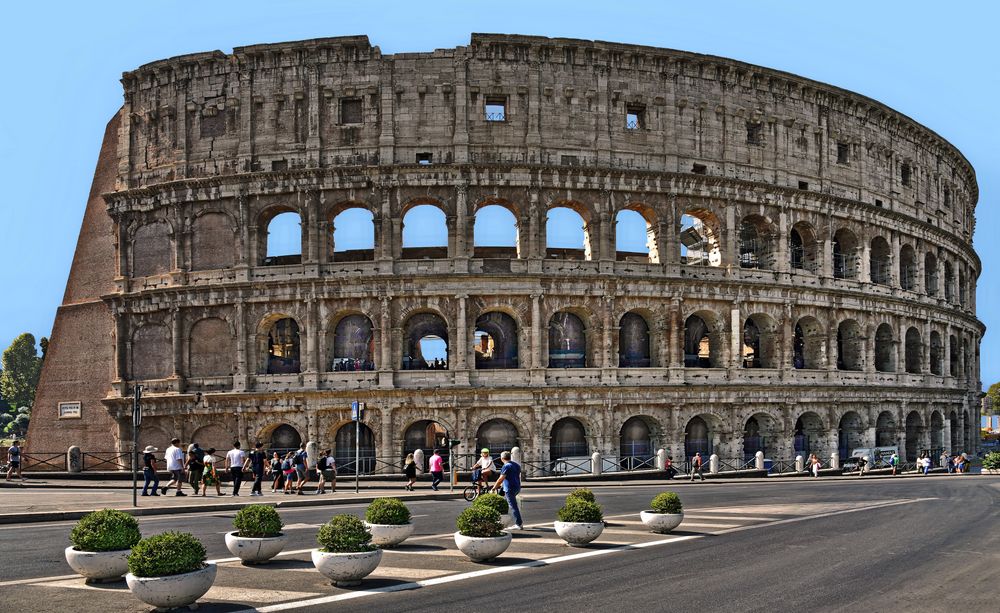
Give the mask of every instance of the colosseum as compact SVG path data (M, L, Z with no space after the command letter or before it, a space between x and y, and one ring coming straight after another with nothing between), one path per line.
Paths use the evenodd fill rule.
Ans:
M982 264L971 246L978 189L973 168L958 150L934 132L873 99L791 74L719 57L626 44L513 35L473 34L469 46L384 56L364 35L254 46L163 59L123 74L124 104L107 127L63 303L58 313L31 424L29 451L125 452L131 443L131 395L136 384L145 388L141 443L164 447L171 436L224 449L234 438L285 448L313 440L347 463L356 442L350 403L367 403L360 443L364 471L391 472L406 452L458 438L461 450L520 448L535 473L597 450L622 464L641 465L660 447L677 458L701 450L738 464L762 450L769 459L895 444L909 460L922 450L975 451L978 443L980 341L985 329L975 315L975 287ZM444 240L436 245L413 245L409 216L431 206ZM477 219L487 213L517 238L502 246L477 240ZM292 220L296 249L273 250L271 225ZM641 217L641 236L624 246L617 230ZM583 231L574 247L553 245L553 234ZM425 355L436 342L447 347L441 358Z

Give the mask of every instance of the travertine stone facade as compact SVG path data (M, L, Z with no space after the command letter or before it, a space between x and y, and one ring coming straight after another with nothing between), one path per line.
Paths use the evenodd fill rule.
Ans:
M533 462L589 452L643 456L661 446L678 457L698 448L739 459L759 448L775 459L877 444L900 444L911 458L920 449L974 451L978 437L979 343L985 329L975 316L975 287L981 264L971 244L978 190L973 169L960 152L933 132L872 99L800 77L723 58L605 42L475 34L469 46L386 57L363 36L246 47L161 60L123 75L125 102L101 160L117 170L94 178L107 210L89 207L84 228L98 224L107 231L77 250L111 247L73 266L71 288L87 273L100 278L85 299L69 299L60 311L31 428L33 447L115 449L129 435L129 393L136 382L146 386L145 439L163 446L171 434L219 447L238 437L346 443L351 400L368 402L371 454L395 463L433 421L471 447L519 444ZM447 247L416 249L402 245L404 215L425 203L445 212ZM519 235L516 249L474 245L473 227L478 210L493 204L510 210ZM333 242L333 219L351 207L371 211L374 250L344 253ZM547 248L546 217L552 207L570 207L584 220L585 244L579 251ZM285 211L301 219L301 255L268 258L268 225ZM647 223L648 255L615 250L615 223L623 210L641 213ZM447 368L413 370L422 334L448 341ZM504 361L488 363L473 349L475 330L488 331ZM83 420L56 419L59 402L82 401ZM84 301L93 311L86 320L70 320Z

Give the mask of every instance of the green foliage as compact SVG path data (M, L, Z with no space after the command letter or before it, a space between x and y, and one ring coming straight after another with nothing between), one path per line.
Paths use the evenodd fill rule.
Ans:
M597 523L603 521L603 514L600 506L593 502L577 497L569 496L565 504L557 513L558 520L564 522L587 523Z
M484 505L472 505L461 512L458 517L456 523L459 532L464 536L481 538L498 537L502 535L501 514L494 508Z
M233 521L233 526L238 532L237 536L249 538L262 538L280 536L283 523L277 511L273 507L266 505L252 504L244 507L238 511Z
M982 467L985 469L995 470L1000 469L1000 452L990 452L984 456L982 463Z
M137 521L134 517L124 512L112 509L102 509L88 514L81 518L71 532L70 539L77 550L92 552L117 551L130 549L142 538Z
M486 506L495 509L499 514L503 515L509 513L509 506L505 498L495 493L484 493L475 499L473 503L474 506Z
M578 488L572 492L567 496L567 500L570 498L576 498L584 500L592 503L596 503L596 499L594 493L590 489L584 488Z
M0 395L13 407L32 406L41 368L42 360L37 354L35 337L29 333L23 333L17 337L7 349L2 353L2 370L0 370Z
M360 519L352 515L342 514L335 516L320 528L317 536L317 540L321 547L321 551L329 553L355 553L371 551L375 548L370 543L372 536L370 532L364 525Z
M988 389L985 395L990 399L992 406L992 410L994 414L1000 413L1000 381L991 385Z
M191 534L171 531L143 539L134 546L128 558L129 572L138 577L161 577L182 574L202 569L206 559L206 551L202 543Z
M651 502L651 510L657 513L672 514L678 514L682 512L682 504L678 495L673 492L664 492L655 496Z
M406 505L400 500L396 498L377 498L370 503L366 510L365 520L370 524L393 525L403 525L410 522L411 514Z

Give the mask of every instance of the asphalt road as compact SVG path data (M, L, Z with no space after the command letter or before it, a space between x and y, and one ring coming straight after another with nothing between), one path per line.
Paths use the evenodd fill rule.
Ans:
M663 485L635 485L594 488L611 525L595 547L579 550L556 544L549 526L567 489L530 490L524 507L525 523L536 527L516 535L510 552L492 564L474 564L454 554L448 539L464 501L434 501L410 503L417 529L409 551L387 552L380 567L386 574L352 591L330 587L311 568L307 553L294 554L269 567L220 566L219 590L202 603L202 611L236 611L255 606L264 611L490 611L511 609L549 611L693 610L716 611L835 610L1000 611L1000 538L997 534L997 511L1000 507L1000 478L939 476L859 481L790 480L777 483L671 484L683 499L688 519L669 539L643 533L634 516ZM97 610L147 610L119 586L86 588L72 578L63 558L71 523L0 526L0 611ZM230 557L221 540L234 512L139 518L144 535L172 529L190 531L204 541L212 559ZM282 510L292 552L315 547L315 527L335 512L363 513L363 505ZM284 595L255 594L269 589L288 590Z

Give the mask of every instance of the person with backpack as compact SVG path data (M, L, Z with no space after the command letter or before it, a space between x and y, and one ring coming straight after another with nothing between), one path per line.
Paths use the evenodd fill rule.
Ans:
M17 478L23 481L25 480L21 473L21 450L18 440L13 440L11 445L8 449L8 462L9 466L6 476L6 481L11 481L12 475L16 474Z
M141 496L159 496L158 490L159 484L159 480L156 468L156 459L154 454L158 449L151 445L147 445L143 451L143 471L144 483ZM151 495L149 491L150 484L152 484Z
M407 484L403 488L409 491L413 491L413 487L416 482L417 474L417 467L415 461L414 454L411 453L406 456L404 463L403 471L404 475L407 480Z
M704 482L703 469L703 460L700 452L696 452L695 456L691 459L691 473L690 480L694 481L696 473L700 480Z
M336 466L334 458L330 455L332 450L328 449L323 451L317 463L317 470L319 474L319 480L317 486L317 494L324 494L326 490L325 487L328 480L331 485L331 494L336 491Z
M303 495L303 488L308 480L308 455L306 449L306 445L303 443L293 457L293 461L296 477L297 477L296 488L298 495Z
M291 494L292 487L296 476L296 471L294 461L296 453L293 451L289 451L282 462L281 466L281 470L284 480L284 494Z
M244 464L243 469L245 470L249 469L254 476L254 480L251 491L250 496L262 496L261 488L267 462L266 454L262 449L262 443L258 441L255 445L253 450L248 456Z
M204 469L204 452L199 448L193 448L188 453L186 467L188 474L189 483L194 491L194 495L198 495L198 493L202 488L202 484Z

